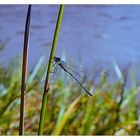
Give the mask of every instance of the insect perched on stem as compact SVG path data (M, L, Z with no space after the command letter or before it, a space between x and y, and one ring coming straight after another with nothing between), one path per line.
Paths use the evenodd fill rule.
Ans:
M71 69L68 65L67 63L60 59L62 58L54 56L54 62L53 66L54 70L53 72L54 74L57 70L58 66L65 72L71 76L84 90L88 95L92 97L94 95L92 93L87 90L88 89L83 86L83 85L73 73L77 73L75 74L79 75L79 72L74 70L75 69ZM107 92L102 86L101 84L98 84L94 82L90 81L88 81L88 84L91 84L95 92L95 89L99 89L105 92ZM107 74L105 73L104 73L105 75Z
M62 61L60 57L56 57L55 55L54 60L54 65L53 63L54 71L55 73L57 69L56 70L57 67L55 66L59 66L62 70L63 68L63 71L67 73L80 85L85 91L89 96L93 96L82 84L70 71L70 68L68 67L66 62Z
M54 62L53 66L58 65L60 68L61 66L61 70L62 69L72 77L73 77L74 80L84 89L89 96L93 96L92 95L82 84L69 70L69 68L64 61L62 61L60 57L58 57L54 56L54 60L55 64ZM55 70L57 70L56 68Z

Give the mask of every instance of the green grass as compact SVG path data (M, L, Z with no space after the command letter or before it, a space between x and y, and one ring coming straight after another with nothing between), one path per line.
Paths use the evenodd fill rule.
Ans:
M124 88L125 84L123 85L118 81L108 88L108 92L104 92L98 89L92 99L83 93L79 86L72 88L73 84L67 79L67 85L64 85L63 80L63 75L60 74L54 82L50 86L50 90L48 93L48 99L46 107L46 111L44 129L44 135L140 135L140 122L139 118L140 112L139 101L138 103L137 97L139 92L139 88L136 84L136 80L133 72L129 73L131 76L131 84L129 88ZM20 92L21 68L21 64L20 64L14 60L9 65L4 68L0 67L0 73L5 73L0 76L0 135L18 135L19 123L20 97ZM43 86L42 79L45 72L44 61L42 56L32 71L28 72L27 87L27 93L25 97L25 135L37 135L38 131L38 127L39 121L42 96L43 90ZM109 84L106 79L103 84ZM90 89L90 85L88 88Z
M22 67L21 63L21 58L17 58L10 63L7 67L0 67L0 135L18 135L20 129L20 134L25 135L70 135L140 135L140 114L139 99L138 95L140 87L137 84L134 71L130 68L128 68L124 71L121 70L115 62L113 62L114 68L120 80L113 83L109 83L106 76L103 73L99 84L104 86L107 90L103 90L97 89L94 94L92 98L84 94L83 90L81 90L80 86L73 86L73 84L70 80L70 78L65 78L63 74L59 74L53 82L50 82L50 73L52 69L52 62L56 47L61 23L63 13L64 9L64 5L61 5L59 14L54 35L50 57L48 64L48 69L45 81L45 86L42 81L44 74L46 71L46 67L43 66L46 61L42 56L36 65L28 74L26 83L26 61L24 63L25 64L23 70L24 74L22 75ZM25 93L25 99L22 103L23 106L20 109L21 85L23 88L22 93ZM126 89L126 79L128 76L131 77L130 85ZM89 77L84 76L82 82L94 75L89 75ZM88 90L92 89L91 84L88 84ZM22 124L19 130L19 120ZM94 73L94 69L90 69L91 73ZM28 38L24 37L27 39L25 45L27 47L27 42ZM132 72L127 75L127 71L131 71ZM21 112L22 119L20 119L20 110ZM25 105L25 114L24 111L24 103ZM22 77L22 85L20 83ZM25 87L25 82L26 84L26 90ZM27 60L25 58L22 60Z
M50 88L49 89L50 76L52 71L52 67L53 57L54 57L56 48L59 35L60 28L62 20L64 9L64 5L62 5L64 4L60 5L59 13L58 15L55 31L53 41L51 49L49 61L48 66L47 72L45 80L43 95L42 102L40 117L39 125L38 134L39 135L43 135L44 125L45 121L46 109L47 100L48 92Z

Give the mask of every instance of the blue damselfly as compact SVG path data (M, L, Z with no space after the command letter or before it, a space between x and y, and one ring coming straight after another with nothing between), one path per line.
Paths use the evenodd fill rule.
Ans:
M65 61L64 63L63 59L62 61L60 57L58 57L54 56L54 61L53 68L54 66L54 71L55 73L57 69L56 69L58 65L62 70L63 68L63 71L67 73L80 85L89 96L94 96L86 89L88 88L85 88L81 82L72 74L71 70L74 71L70 68L69 67ZM94 83L94 85L93 83L94 87L99 88L99 85L98 85Z

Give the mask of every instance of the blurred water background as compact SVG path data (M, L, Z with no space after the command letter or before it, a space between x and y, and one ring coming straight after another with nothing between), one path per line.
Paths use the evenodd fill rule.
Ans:
M61 57L65 56L67 60L71 59L73 63L77 65L80 63L80 65L91 67L97 62L105 67L112 67L112 60L114 60L121 66L126 66L129 64L133 64L137 71L139 71L140 45L140 5L66 5L65 8L59 39L56 52L56 55ZM29 68L32 68L41 56L45 55L47 63L49 55L54 32L58 13L59 9L59 5L33 5L32 10L30 37L29 60ZM27 10L27 5L0 5L0 43L2 48L4 45L4 50L0 52L0 61L1 65L6 65L13 58L18 55L21 56L23 47L23 39L24 27Z

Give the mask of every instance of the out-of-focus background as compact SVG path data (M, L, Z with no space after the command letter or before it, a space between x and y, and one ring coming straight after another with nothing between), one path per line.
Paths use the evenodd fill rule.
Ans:
M81 88L81 87L72 82L70 76L64 74L64 72L60 70L56 75L51 77L50 88L48 95L46 118L44 130L45 135L140 135L140 115L139 98L140 88L139 84L140 58L140 5L65 5L65 8L56 52L56 56L58 56L70 64L74 64L75 69L79 69L79 75L82 73L81 68L91 71L86 75L81 76L81 81L83 84L91 78L95 79L94 74L98 78L98 84L102 86L95 91L93 98L89 98ZM21 69L23 48L24 28L28 5L0 5L0 135L18 135L19 125L19 111L20 101L21 79ZM59 10L59 5L32 5L32 12L30 33L29 46L27 85L27 92L25 106L25 135L37 135L41 104L42 99L45 75L56 23ZM93 91L93 86L89 83L87 83L86 90ZM100 68L98 73L100 77L98 77L94 70ZM105 74L101 71L107 70L110 73Z
M62 23L62 26L57 47L57 51L56 54L61 57L65 51L66 59L72 58L73 61L77 64L81 61L83 65L93 66L95 62L99 61L101 63L106 66L111 65L113 58L121 65L133 64L137 65L139 64L140 50L139 44L140 28L140 6L138 5L133 6L133 5L73 5L66 5ZM16 55L21 55L23 46L23 36L25 19L26 15L27 7L26 5L0 5L0 40L1 44L5 44L5 48L0 55L0 62L6 64ZM32 8L31 29L30 40L30 46L29 65L32 66L36 63L40 56L45 54L47 60L49 54L54 31L59 7L58 5L34 5Z

